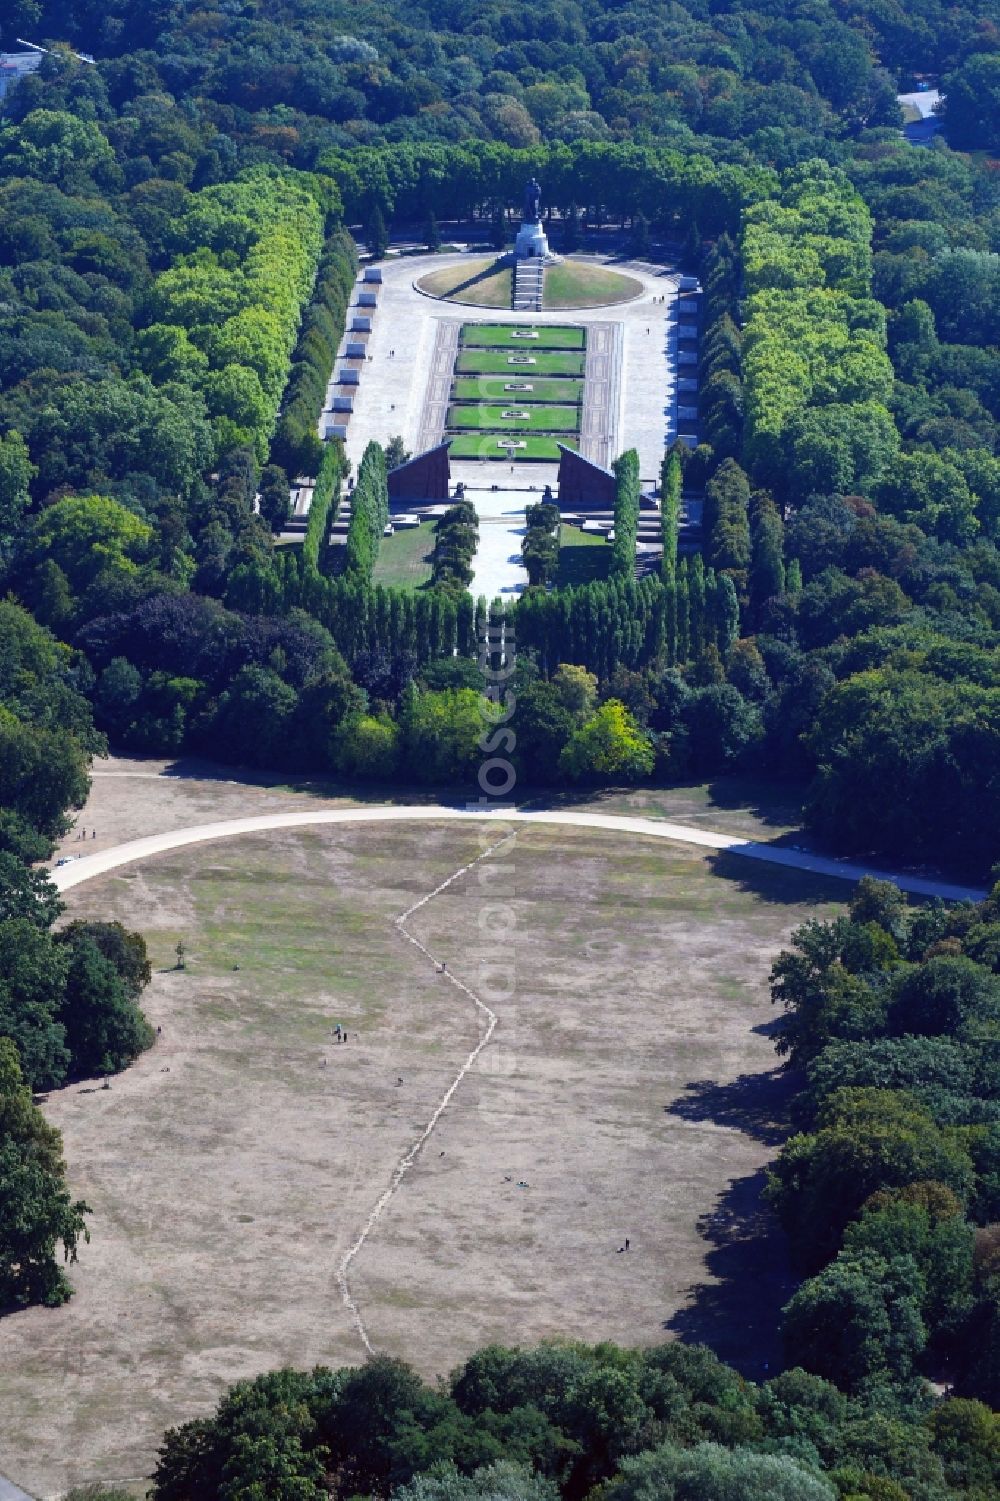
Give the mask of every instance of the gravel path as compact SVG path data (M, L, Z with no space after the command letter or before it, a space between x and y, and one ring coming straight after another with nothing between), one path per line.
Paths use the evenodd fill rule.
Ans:
M31 1496L5 1477L0 1474L0 1501L34 1501Z
M854 882L868 875L892 882L908 894L957 901L980 901L986 894L983 889L821 856L807 851L742 839L732 835L657 819L570 811L469 809L434 805L388 805L261 815L179 829L126 843L101 852L75 858L52 872L53 882L61 892L134 861L193 844L275 829L372 822L460 820L505 825L534 823L606 830L696 845L737 856Z

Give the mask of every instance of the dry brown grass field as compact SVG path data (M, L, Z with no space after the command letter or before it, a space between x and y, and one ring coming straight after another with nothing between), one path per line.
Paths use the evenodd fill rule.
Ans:
M76 1295L62 1310L30 1310L5 1319L0 1353L1 1469L42 1495L88 1480L124 1480L148 1474L164 1428L209 1410L229 1382L277 1365L357 1362L364 1352L336 1284L337 1264L481 1033L477 1011L394 927L393 918L481 852L475 825L398 825L289 831L236 838L161 855L82 885L66 897L70 915L115 916L145 933L156 970L145 1008L162 1032L154 1048L106 1091L79 1083L47 1097L46 1115L63 1130L72 1188L93 1205L92 1240L71 1273ZM498 1028L352 1266L351 1286L375 1346L439 1375L487 1340L527 1342L554 1335L650 1343L679 1334L706 1339L753 1374L770 1358L771 1312L788 1290L779 1242L767 1239L758 1204L763 1168L782 1136L784 1096L769 1038L768 965L793 925L833 910L846 889L798 873L727 860L692 848L594 831L530 827L415 913L409 930L480 995L497 988ZM84 818L114 838L302 803L289 788L100 777ZM708 793L682 788L662 810L676 819L685 801L707 816ZM749 795L732 814L762 830ZM179 938L187 948L187 970L172 969ZM347 1046L334 1042L335 1022L348 1028Z

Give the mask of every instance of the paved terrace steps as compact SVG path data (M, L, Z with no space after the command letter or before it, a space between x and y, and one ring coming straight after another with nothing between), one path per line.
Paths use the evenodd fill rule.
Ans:
M535 312L542 312L544 285L544 262L539 259L515 259L513 273L513 307L514 311Z

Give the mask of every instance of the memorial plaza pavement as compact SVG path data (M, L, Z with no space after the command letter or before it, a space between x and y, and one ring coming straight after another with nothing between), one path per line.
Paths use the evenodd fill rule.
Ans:
M605 465L626 447L638 450L643 488L657 485L664 447L676 436L676 324L671 318L678 274L646 263L613 261L613 266L642 284L642 293L629 303L526 314L436 300L418 291L415 283L429 271L461 264L468 254L449 255L407 256L383 262L378 299L344 446L356 472L367 443L401 435L407 449L414 454L440 441L447 393L444 380L458 326L464 321L590 325L607 355L598 367L600 387L589 381L590 436L585 408L584 454ZM556 485L557 465L500 462L451 461L452 482L465 481L480 515L481 536L472 589L477 594L510 596L527 582L519 561L524 503L540 496L545 484ZM606 408L604 424L594 415L594 397Z

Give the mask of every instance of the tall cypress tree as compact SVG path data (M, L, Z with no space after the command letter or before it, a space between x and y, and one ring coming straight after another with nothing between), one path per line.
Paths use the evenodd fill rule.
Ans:
M639 459L636 449L628 449L613 464L616 481L614 506L615 530L611 568L613 574L634 578L640 499Z
M725 572L716 576L715 601L716 640L721 659L726 660L733 644L739 637L740 618L739 603L734 584L730 575Z
M691 558L688 568L688 596L690 628L690 654L693 658L701 652L707 641L705 571L703 559L700 553Z
M718 570L725 569L735 573L738 593L744 592L751 558L749 515L750 489L746 474L733 459L725 459L705 487L704 545L708 561Z
M679 452L672 448L665 456L661 466L661 525L663 545L661 572L665 582L672 583L676 574L679 525L683 477L682 463Z
M765 492L758 492L753 499L753 521L751 533L751 563L749 579L749 588L751 608L755 619L759 618L761 610L770 598L783 595L785 588L785 572L783 558L783 522L771 496Z
M668 666L672 667L676 666L678 661L677 644L677 623L678 619L677 598L677 582L676 577L664 586L665 599L664 604L664 624L665 642Z
M375 203L368 217L365 227L365 237L371 257L375 260L380 260L384 258L388 250L389 240L388 233L384 217L380 206Z
M686 559L681 559L677 570L676 587L676 665L684 665L690 658L690 625L689 608L688 565Z

